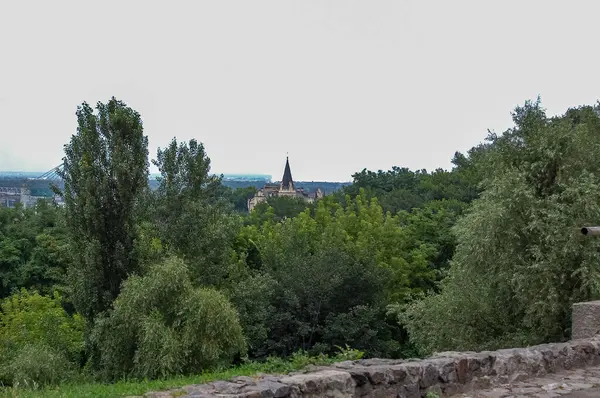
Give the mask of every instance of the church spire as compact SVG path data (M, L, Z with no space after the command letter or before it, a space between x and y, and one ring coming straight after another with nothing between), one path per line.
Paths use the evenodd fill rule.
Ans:
M290 190L294 190L294 184L289 163L289 159L286 155L286 163L284 172L281 184L281 188L283 189Z

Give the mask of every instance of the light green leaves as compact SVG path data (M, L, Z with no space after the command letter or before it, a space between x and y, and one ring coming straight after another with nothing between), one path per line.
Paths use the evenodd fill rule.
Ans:
M449 278L444 281L442 293L413 304L402 317L414 341L425 351L449 349L482 349L564 339L568 337L571 303L599 298L600 241L583 238L577 230L583 225L593 225L600 222L600 165L597 161L600 147L600 120L595 109L588 107L571 109L562 117L546 118L539 101L517 108L514 114L515 126L500 136L490 135L491 146L479 166L486 170L485 191L455 227L458 243Z
M41 296L36 292L30 293L24 289L1 301L0 318L0 379L10 384L16 381L22 382L26 380L40 384L51 383L63 380L69 376L66 371L77 367L83 353L83 320L79 315L69 316L61 306L61 298L56 292L53 297Z
M114 309L103 318L99 319L91 337L97 346L102 348L97 359L105 376L111 379L128 375L152 378L185 373L198 373L212 366L229 362L234 355L245 351L245 342L237 314L224 295L214 290L192 287L187 266L179 259L169 258L163 262L153 265L145 276L132 276L124 283L122 291L114 304Z

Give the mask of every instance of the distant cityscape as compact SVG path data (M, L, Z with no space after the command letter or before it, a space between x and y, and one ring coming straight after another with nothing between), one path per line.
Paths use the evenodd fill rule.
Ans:
M0 207L14 207L19 203L26 207L32 206L39 200L53 200L61 206L63 199L55 195L50 186L56 185L60 190L63 186L62 181L56 173L56 168L47 172L15 171L0 171ZM223 174L223 185L232 189L253 187L258 190L263 189L266 184L279 183L272 181L272 176L267 174ZM349 184L348 182L295 181L296 188L302 189L307 193L313 193L320 189L324 195L334 192ZM151 189L155 189L158 185L159 173L150 173L149 184Z
M223 174L223 180L225 181L229 180L242 181L260 181L271 182L272 176L265 174ZM35 178L44 174L44 172L13 171L0 171L0 179L11 178ZM158 173L150 173L150 178L155 179L161 175Z

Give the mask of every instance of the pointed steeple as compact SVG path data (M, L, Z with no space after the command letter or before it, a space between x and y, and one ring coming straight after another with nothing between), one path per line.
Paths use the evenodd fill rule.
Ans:
M294 184L289 163L289 159L290 158L286 157L286 163L283 176L282 178L281 187L283 189L290 190L294 190Z

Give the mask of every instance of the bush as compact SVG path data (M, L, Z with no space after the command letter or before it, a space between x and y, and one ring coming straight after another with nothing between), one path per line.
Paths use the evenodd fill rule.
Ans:
M268 354L264 348L264 343L268 339L270 330L269 321L276 309L274 302L274 293L277 283L271 275L264 273L257 273L256 275L246 277L234 282L229 289L229 296L231 301L235 306L240 315L240 319L249 347L249 355L256 357L263 357Z
M42 384L53 383L61 379L62 370L74 368L79 364L84 347L83 338L84 321L77 314L71 317L64 310L61 305L61 297L55 292L53 297L41 296L36 292L30 293L24 289L1 301L0 318L0 357L2 361L0 365L0 379L3 383L10 384L14 381Z
M18 351L12 360L7 364L7 372L12 378L12 384L14 387L23 386L34 388L38 386L53 385L73 378L76 373L75 368L75 364L71 362L61 353L47 346L40 344L28 344Z
M324 329L324 336L323 341L328 342L330 346L334 346L338 348L343 345L347 347L350 346L365 351L366 355L370 357L384 357L399 352L400 348L400 344L395 338L394 332L396 328L393 327L392 322L386 322L386 312L379 308L370 306L359 305L343 313L333 314L326 319L326 325Z
M107 379L114 379L126 376L144 378L155 378L178 374L199 373L213 366L230 363L235 354L245 353L245 343L238 315L225 297L220 293L211 289L194 288L190 281L188 269L182 261L176 258L171 258L149 268L148 274L144 276L131 276L123 285L122 290L109 314L97 320L91 336L92 343L96 348L92 362Z

